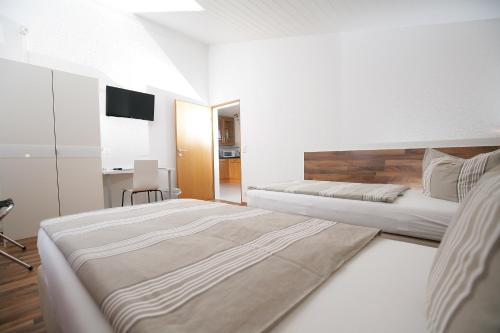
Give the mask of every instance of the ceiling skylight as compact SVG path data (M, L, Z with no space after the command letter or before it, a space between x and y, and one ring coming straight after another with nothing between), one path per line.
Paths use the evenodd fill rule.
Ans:
M175 12L198 11L203 11L204 9L194 0L97 0L98 2L130 13L161 12Z

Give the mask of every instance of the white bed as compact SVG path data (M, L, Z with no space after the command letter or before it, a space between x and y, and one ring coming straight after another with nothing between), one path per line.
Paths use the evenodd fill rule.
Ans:
M248 206L293 214L298 214L346 223L378 228L386 232L436 240L440 240L458 207L458 203L429 197L416 190L408 190L393 203L376 202L344 199L298 194L260 190L248 190L247 195Z
M424 297L427 278L436 249L387 239L377 238L346 264L315 292L289 314L273 329L273 333L332 332L408 332L425 332L425 314ZM42 262L42 266L39 278L44 314L50 328L55 321L60 331L73 333L94 332L113 332L98 307L79 281L59 250L42 229L38 236L38 247Z

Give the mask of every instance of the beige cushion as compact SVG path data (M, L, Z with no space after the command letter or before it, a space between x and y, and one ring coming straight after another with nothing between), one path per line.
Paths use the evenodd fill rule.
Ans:
M460 206L454 219L448 228L436 255L429 277L427 289L427 309L428 329L432 332L500 332L500 166L485 174Z
M454 156L446 154L437 150L428 148L425 153L423 161L423 172L422 183L425 194L432 197L457 202L461 202L483 174L487 171L499 165L500 165L500 150L484 154L480 154L470 159L464 159Z

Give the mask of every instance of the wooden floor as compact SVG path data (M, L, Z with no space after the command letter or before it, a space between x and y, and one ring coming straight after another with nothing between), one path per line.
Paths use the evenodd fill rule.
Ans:
M26 239L19 241L27 247L26 252L10 244L5 248L0 242L0 249L21 259L29 263L34 267L31 272L19 265L0 255L0 333L23 332L45 332L45 328L40 307L37 285L37 271L40 261L36 245L36 237Z

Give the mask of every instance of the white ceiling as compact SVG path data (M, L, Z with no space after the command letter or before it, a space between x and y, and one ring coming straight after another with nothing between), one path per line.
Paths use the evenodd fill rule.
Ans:
M209 44L215 44L311 34L370 29L402 27L488 19L500 17L500 0L196 0L204 11L138 13L140 16L181 32L193 38Z
M125 0L94 0L97 2L112 8L130 13L147 12L171 12L194 11L199 11L204 9L194 0Z

